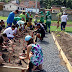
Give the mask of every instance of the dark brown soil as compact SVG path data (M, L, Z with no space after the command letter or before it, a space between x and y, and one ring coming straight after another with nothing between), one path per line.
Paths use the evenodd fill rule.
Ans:
M64 52L71 64L72 66L72 37L69 35L63 32L54 32L56 38L59 43L59 45L60 45Z
M8 52L3 52L3 56L4 60L5 61L4 66L8 66L19 67L27 68L27 65L29 64L26 64L26 63L22 61L22 65L18 64L16 64L20 61L19 56L20 53L23 53L23 48L27 47L26 46L26 42L24 42L24 39L26 35L30 34L31 35L32 34L31 31L30 32L26 32L24 36L24 33L23 36L19 38L18 37L18 41L17 39L15 43L14 41L13 50L14 48L14 52L11 50L12 48L10 45L8 50L6 51ZM30 60L24 60L28 63L29 61ZM26 53L26 50L25 51Z

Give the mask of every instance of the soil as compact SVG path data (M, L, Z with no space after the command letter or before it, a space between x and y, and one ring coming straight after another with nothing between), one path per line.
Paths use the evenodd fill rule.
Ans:
M32 33L31 33L32 31L27 32L21 36L23 36L17 39L16 39L16 42L14 42L13 47L9 46L9 48L7 49L7 51L3 51L3 57L5 62L3 63L4 64L4 66L12 66L12 67L23 67L23 68L27 68L29 60L27 59L25 60L25 62L24 61L21 61L22 65L18 64L19 62L20 61L19 56L20 56L19 54L21 53L23 53L23 49L25 49L25 53L27 52L25 48L26 48L26 42L24 41L24 39L26 35L30 34L31 35ZM15 50L13 51L12 48ZM25 62L27 62L25 63ZM26 55L25 56L26 56ZM27 64L26 64L27 63Z
M72 37L69 35L63 32L54 32L54 34L59 44L63 50L64 52L71 64L72 66Z

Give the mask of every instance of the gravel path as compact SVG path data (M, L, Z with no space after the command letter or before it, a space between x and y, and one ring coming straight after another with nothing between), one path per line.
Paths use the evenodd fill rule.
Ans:
M46 36L42 42L39 42L38 40L38 42L41 46L43 50L44 58L43 69L45 70L42 72L69 72L66 67L60 64L61 63L61 59L59 57L59 53L53 39L51 34L46 34Z

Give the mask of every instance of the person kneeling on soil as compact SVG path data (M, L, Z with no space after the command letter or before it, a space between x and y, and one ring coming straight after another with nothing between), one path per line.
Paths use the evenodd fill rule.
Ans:
M36 32L36 36L42 41L45 36L45 31L43 27L42 28L39 22L37 25L37 30L34 32Z
M3 61L2 54L2 49L5 49L3 48L7 49L8 47L3 45L3 38L4 37L0 36L0 66L2 64L4 60Z
M2 34L4 41L3 43L6 45L10 44L11 45L14 43L8 38L6 33L4 33Z
M14 35L13 30L15 30L15 25L12 25L12 27L10 27L6 29L5 29L3 33L6 33L8 38L10 39L14 39Z
M26 57L19 56L21 57L18 58L23 59L30 59L29 68L29 72L32 70L32 71L36 71L35 70L38 66L39 70L42 70L43 56L42 47L41 49L40 45L36 44L34 44L33 39L30 35L28 35L25 37L25 41L27 42L27 53ZM31 51L31 56L29 58L29 54Z

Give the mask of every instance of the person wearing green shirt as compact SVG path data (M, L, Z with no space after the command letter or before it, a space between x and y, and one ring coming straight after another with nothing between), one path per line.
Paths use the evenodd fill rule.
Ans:
M41 13L40 22L44 23L44 15L42 10L40 13L40 15Z
M14 23L14 25L17 24L17 21L21 20L21 17L14 17L13 25Z
M30 13L29 10L26 14L26 22L29 22L30 17Z
M25 12L24 10L19 16L24 20L22 21L26 21L26 17Z
M50 11L47 11L46 18L46 32L48 27L49 31L50 34L50 30L51 20L51 16Z

